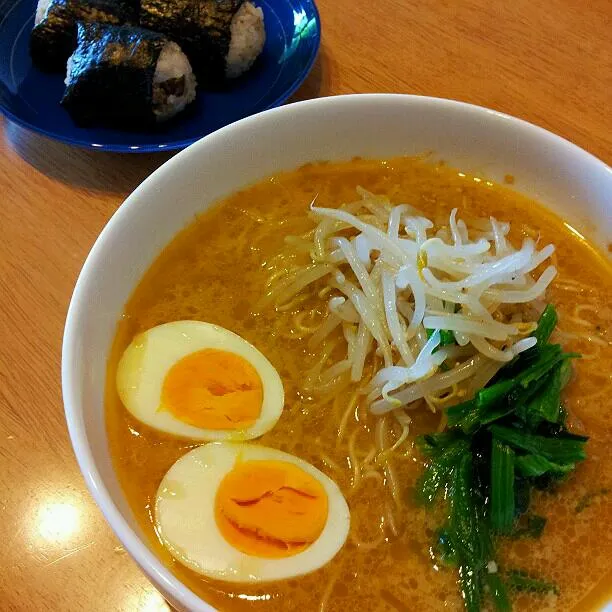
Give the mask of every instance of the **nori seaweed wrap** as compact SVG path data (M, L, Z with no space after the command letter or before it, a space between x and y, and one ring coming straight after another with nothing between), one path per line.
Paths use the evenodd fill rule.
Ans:
M68 61L66 81L66 90L61 102L78 126L101 125L132 129L146 129L179 113L195 98L196 83L189 62L178 45L161 34L137 27L78 22L77 48Z
M108 23L117 25L138 23L138 0L39 0L36 13L35 24L30 36L30 54L35 65L44 71L64 71L67 60L76 45L76 21Z
M218 86L228 77L236 76L250 67L254 60L261 51L265 37L263 26L263 14L250 3L245 8L247 17L255 11L256 31L255 42L249 43L252 48L251 57L245 58L243 52L238 70L229 70L226 63L232 40L232 21L243 5L244 0L140 0L140 22L142 26L163 33L180 44L190 61L201 85Z

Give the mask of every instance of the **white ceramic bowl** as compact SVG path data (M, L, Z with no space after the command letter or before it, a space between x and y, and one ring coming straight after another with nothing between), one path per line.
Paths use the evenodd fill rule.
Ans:
M199 212L218 199L268 175L312 161L349 159L354 156L385 157L430 152L465 170L481 172L499 182L507 172L517 177L516 188L546 204L602 248L612 234L612 169L577 146L536 126L491 110L447 100L407 95L357 95L319 99L290 105L247 118L213 133L175 156L144 181L114 214L95 244L80 274L68 312L62 355L62 379L66 418L76 456L90 491L121 542L167 599L179 609L203 611L212 609L177 580L150 550L134 519L115 476L108 450L103 404L106 364L117 322L134 287L164 246Z

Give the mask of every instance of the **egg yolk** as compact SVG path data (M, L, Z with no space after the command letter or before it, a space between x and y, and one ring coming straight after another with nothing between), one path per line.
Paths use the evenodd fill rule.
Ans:
M280 558L294 555L305 549L319 537L327 521L328 503L326 492L320 482L297 466L289 462L257 460L241 462L225 476L218 488L215 503L215 513L217 524L224 538L234 547L244 553L257 557Z
M185 356L173 365L165 377L162 388L160 408L168 411L181 421L200 428L211 429L242 429L253 424L261 412L263 397L263 388L259 375L253 366L243 358L231 352L215 349L205 349Z

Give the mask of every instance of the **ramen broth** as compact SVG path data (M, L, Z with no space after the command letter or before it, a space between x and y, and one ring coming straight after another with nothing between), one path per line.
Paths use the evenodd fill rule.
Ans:
M587 458L555 492L535 492L530 510L548 519L540 539L499 539L498 561L505 567L530 571L557 584L560 595L513 594L515 610L590 609L603 600L612 577L612 312L612 271L608 262L558 218L533 201L499 185L418 158L310 164L295 171L272 177L237 193L202 214L165 249L137 287L120 322L109 365L107 392L107 429L116 472L137 521L161 560L195 593L221 610L410 610L463 609L454 569L435 566L429 550L440 517L412 504L411 491L424 465L412 442L417 434L438 429L441 416L424 409L413 411L409 437L391 455L400 494L394 501L384 480L389 477L381 465L370 462L368 470L357 475L354 464L373 456L376 418L358 403L349 386L334 398L321 398L304 393L299 384L316 356L309 354L304 336L314 322L269 308L254 316L251 310L265 292L272 259L285 249L285 237L304 233L315 225L307 214L314 195L323 207L356 200L356 185L389 197L392 203L409 202L435 219L445 217L456 206L462 218L494 216L512 224L510 239L516 246L526 234L555 245L558 274L546 297L555 305L561 319L553 340L584 356L574 362L575 376L564 395L573 426L588 435ZM204 578L174 561L155 536L152 513L157 487L171 464L197 444L154 431L131 417L118 400L114 382L118 358L135 334L162 323L181 319L195 319L214 323L236 332L263 352L282 375L286 396L285 410L277 426L257 441L302 457L326 473L339 485L351 509L351 532L343 549L329 564L305 577L254 586L227 584Z

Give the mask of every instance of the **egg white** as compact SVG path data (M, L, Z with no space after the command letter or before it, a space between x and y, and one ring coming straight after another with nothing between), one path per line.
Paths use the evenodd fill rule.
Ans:
M262 353L244 339L230 331L212 324L198 321L176 321L154 327L136 336L127 348L119 361L116 378L117 389L122 402L131 414L150 427L178 436L199 440L249 440L260 436L272 428L279 419L283 409L284 395L282 382L277 371ZM162 389L165 377L175 363L190 354L204 349L218 349L231 352L243 358L253 366L260 377L263 389L263 400L259 417L252 425L243 429L220 430L200 428L182 421L167 410L160 410Z
M345 543L350 528L350 513L346 502L336 483L312 465L293 455L277 450L253 444L227 443L214 442L196 448L177 460L164 477L157 492L155 507L155 520L156 530L162 542L175 559L195 571L211 578L232 582L253 583L286 579L309 573L323 566L335 556ZM317 480L325 490L328 501L328 517L322 533L308 548L292 556L274 559L258 557L243 553L227 542L218 528L215 517L215 501L217 490L222 480L234 467L237 461L266 460L289 462L297 466Z

